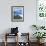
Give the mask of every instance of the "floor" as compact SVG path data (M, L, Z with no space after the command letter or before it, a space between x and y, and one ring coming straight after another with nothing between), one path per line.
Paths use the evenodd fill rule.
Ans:
M7 46L15 46L15 43L10 42L10 44L9 42ZM31 45L29 46L37 46L37 43L32 43L34 42L30 43ZM0 46L4 46L4 45L3 41L2 44L0 41ZM46 43L43 43L45 44L40 46L46 46ZM26 45L22 45L20 46L24 46Z

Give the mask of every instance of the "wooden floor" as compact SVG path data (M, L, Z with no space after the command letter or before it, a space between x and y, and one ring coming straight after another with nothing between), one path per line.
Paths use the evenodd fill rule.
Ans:
M15 46L15 41L14 43L10 42L10 44L9 42L7 46ZM37 46L37 43L32 43L34 42L30 43L30 46ZM3 42L1 43L0 41L0 46L5 46ZM46 43L43 43L45 44L40 46L46 46ZM21 44L21 46L22 46L22 45ZM25 46L25 45L24 44L24 46Z

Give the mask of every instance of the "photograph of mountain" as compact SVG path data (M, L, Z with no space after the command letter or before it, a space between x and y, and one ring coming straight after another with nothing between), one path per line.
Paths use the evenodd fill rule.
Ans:
M22 15L22 9L20 8L16 8L14 12L14 19L21 19L23 18L19 15Z
M14 20L15 22L18 21L23 21L24 19L24 6L12 6L11 11L12 9L11 14L12 18L11 16L13 22Z

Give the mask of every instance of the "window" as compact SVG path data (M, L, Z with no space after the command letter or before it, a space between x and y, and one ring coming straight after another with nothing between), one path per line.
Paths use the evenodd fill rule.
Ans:
M38 0L37 3L37 15L41 18L42 17L46 17L46 0Z

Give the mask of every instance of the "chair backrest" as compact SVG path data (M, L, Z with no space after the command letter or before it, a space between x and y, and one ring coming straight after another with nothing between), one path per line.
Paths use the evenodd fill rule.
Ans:
M14 28L11 28L11 34L19 33L18 32L18 27Z

